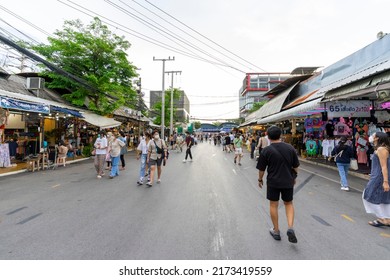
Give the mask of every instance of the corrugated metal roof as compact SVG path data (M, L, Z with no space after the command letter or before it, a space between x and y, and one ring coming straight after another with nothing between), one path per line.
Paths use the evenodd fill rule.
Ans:
M275 97L270 100L263 106L258 110L257 110L255 115L257 120L270 115L280 112L286 99L290 93L295 87L299 82L298 80L297 82Z

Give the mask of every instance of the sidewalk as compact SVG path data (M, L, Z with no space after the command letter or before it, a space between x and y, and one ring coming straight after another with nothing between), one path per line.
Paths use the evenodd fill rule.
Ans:
M17 174L21 173L28 172L27 167L27 162L20 162L22 163L18 163L16 166L6 167L0 168L0 177ZM88 157L82 157L79 156L74 158L76 159L68 158L66 162L67 165L70 164L86 160L91 159ZM34 172L40 172L41 170L37 171Z
M338 171L338 169L334 162L330 162L325 160L326 159L314 158L309 159L305 158L299 157L299 161L327 168L337 171ZM355 171L353 170L349 170L348 174L352 176L358 177L362 179L369 180L370 176L369 177L370 169L366 166L362 166L364 165L359 164L359 170Z

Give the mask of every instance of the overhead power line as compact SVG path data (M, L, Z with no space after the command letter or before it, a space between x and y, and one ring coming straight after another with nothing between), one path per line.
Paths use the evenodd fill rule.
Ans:
M185 56L198 60L217 66L225 66L223 64L208 60L176 48L148 36L142 33L136 31L125 26L102 15L80 5L70 0L64 0L72 4L71 5L60 0L57 0L58 2L75 10L92 18L97 17L104 19L102 22L119 30L134 37L138 38L142 40L160 47L171 51L176 52Z
M142 24L158 33L169 40L173 39L178 41L202 53L225 65L222 66L228 67L240 72L245 73L246 72L218 58L198 47L190 43L173 32L164 30L165 28L161 28L151 23L151 19L145 20L127 10L126 8L120 6L109 0L103 0L113 7L119 10L134 19ZM189 49L180 44L176 42L179 46L188 50ZM125 6L129 7L126 3ZM166 37L170 36L171 38Z
M134 0L131 0L135 3L155 16L159 18L170 25L179 30L190 37L198 42L199 42L216 52L243 66L247 68L248 66L234 59L227 55L210 45L197 38L188 32L174 24L167 20L162 17L148 8ZM151 21L155 23L166 30L167 30L172 33L168 28L163 27L163 26L144 14L133 7L125 3L121 0L118 0L122 3L139 14ZM184 38L177 34L175 35L181 38ZM253 69L252 69L249 67L251 70L255 70ZM187 40L184 41L188 42Z
M186 24L175 17L166 12L154 4L147 0L144 1L146 2L155 8L163 13L181 24L186 27L200 36L216 45L224 50L240 59L257 68L265 72L267 72L267 71L257 66L238 55L232 52L224 47L213 40L202 34L196 30L192 28Z

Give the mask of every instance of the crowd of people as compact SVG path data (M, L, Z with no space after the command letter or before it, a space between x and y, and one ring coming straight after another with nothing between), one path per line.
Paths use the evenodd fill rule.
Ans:
M281 240L278 218L279 200L283 201L286 211L288 240L293 243L298 242L294 227L294 211L293 200L294 188L298 174L299 161L297 151L293 146L282 141L282 130L276 126L270 126L267 131L258 134L228 133L191 135L188 131L184 136L175 134L165 140L160 138L159 131L155 130L152 134L146 133L140 137L136 150L140 166L137 184L152 187L154 182L161 183L162 168L166 163L169 157L169 150L181 152L185 149L185 157L182 162L193 161L192 147L203 141L216 145L222 145L222 151L226 153L234 153L233 163L241 166L245 148L247 149L251 159L255 160L258 171L258 184L261 189L264 183L263 178L266 173L267 198L270 202L269 209L273 226L269 231L274 240ZM375 132L369 140L374 149L372 158L371 175L363 194L363 204L367 213L375 214L377 218L368 223L373 226L390 226L390 192L389 188L390 170L390 139L388 133ZM95 149L95 167L99 180L104 174L104 165L110 168L109 179L119 176L119 171L125 168L124 154L127 149L127 140L123 133L119 132L115 133L100 131L94 145ZM341 190L349 191L348 172L350 162L355 155L346 137L341 137L336 146L332 148L331 154L334 158L339 171ZM120 159L123 165L119 168Z

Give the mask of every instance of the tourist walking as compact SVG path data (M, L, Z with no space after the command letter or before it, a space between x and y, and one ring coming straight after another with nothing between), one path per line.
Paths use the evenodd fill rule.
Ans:
M269 146L270 142L270 140L269 140L266 132L263 132L262 131L261 136L258 141L256 149L258 150L260 156L260 154L262 149L268 146Z
M112 140L112 133L110 130L109 133L108 131L106 135L107 141L107 147L108 145L107 149L106 156L105 160L107 164L106 170L111 170L111 162L112 164L110 153L110 143Z
M250 151L251 159L254 159L256 146L256 139L255 135L253 135L249 138L250 144Z
M184 163L188 160L187 159L189 155L190 159L191 162L193 158L192 155L191 149L194 144L194 140L191 136L189 132L186 132L186 135L185 142L187 146L185 158L183 161Z
M298 172L299 161L295 150L291 145L281 141L281 129L276 126L271 126L267 131L270 142L270 145L264 148L261 153L256 167L259 171L258 178L259 187L262 188L263 184L263 177L267 169L267 198L270 202L270 214L273 226L270 230L271 236L276 240L281 240L280 230L278 220L278 209L280 196L284 203L288 226L287 234L289 242L297 243L297 238L293 227L294 223L294 208L293 203L294 185L295 185Z
M119 140L125 143L125 144L121 149L120 156L121 166L120 170L125 170L125 165L126 167L124 155L127 153L127 140L124 132L122 131L121 130L120 135L118 138Z
M373 214L378 218L369 222L369 224L376 227L383 226L390 226L390 191L389 187L390 171L390 138L385 132L377 132L369 137L375 148L372 160L372 165L370 178L363 193L363 202L366 212Z
M233 141L233 145L235 152L234 163L236 164L238 161L238 165L242 166L241 165L241 159L243 155L242 144L243 146L243 137L238 133L237 133Z
M104 177L104 164L105 162L108 145L106 135L104 131L100 131L97 136L97 138L94 143L95 151L94 165L97 173L97 177L98 179L102 178L103 175Z
M162 170L161 166L163 162L167 160L167 147L165 141L162 139L160 139L159 133L156 129L153 133L153 138L150 142L149 140L148 148L148 152L147 163L149 164L150 170L150 180L147 184L150 188L153 184L154 180L154 175L156 166L157 164L157 172L158 174L157 183L161 183L161 178Z
M349 191L348 175L348 171L350 166L350 161L354 156L352 148L348 145L346 144L347 140L346 136L342 136L339 141L337 145L334 148L331 154L331 155L335 157L335 161L337 166L340 178L341 188L341 190L345 191Z
M111 159L111 170L109 178L112 179L116 176L119 176L119 164L121 149L125 146L125 142L124 142L119 139L118 138L119 134L115 133L111 135L111 140L109 144L109 148Z
M140 143L139 144L137 148L137 160L141 160L140 164L139 179L137 182L138 185L142 185L146 174L148 169L147 163L148 149L148 145L150 141L151 137L150 133L145 133L145 136L141 137Z

